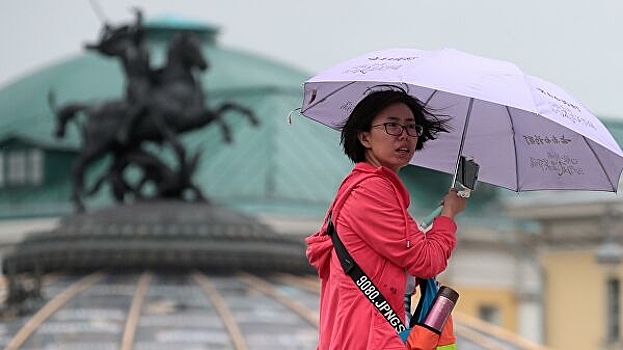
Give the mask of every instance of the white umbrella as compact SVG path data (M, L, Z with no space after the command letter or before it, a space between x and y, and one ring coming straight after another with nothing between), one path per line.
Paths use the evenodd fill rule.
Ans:
M451 49L432 51L409 49L390 49L370 53L348 60L318 74L305 82L301 114L335 129L340 129L352 110L369 92L384 88L386 84L399 86L441 115L450 116L452 132L439 134L437 139L428 141L423 150L417 151L411 161L414 165L454 174L459 156L471 157L481 166L477 180L516 191L559 189L616 191L623 166L623 152L605 126L582 104L559 87L547 81L525 74L516 66L509 62L475 56Z

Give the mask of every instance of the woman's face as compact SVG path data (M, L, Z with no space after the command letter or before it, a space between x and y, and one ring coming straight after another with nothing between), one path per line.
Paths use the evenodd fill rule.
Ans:
M408 135L406 130L402 127L400 134L396 136L387 133L385 123L394 123L388 124L391 133L391 128L398 129L395 124L405 127L410 127L412 133L415 126L415 119L411 110L406 104L398 102L388 106L377 114L373 120L370 131L360 132L358 136L361 143L366 149L366 161L371 164L377 166L384 166L396 172L401 168L409 163L415 151L417 140L417 136L412 136Z

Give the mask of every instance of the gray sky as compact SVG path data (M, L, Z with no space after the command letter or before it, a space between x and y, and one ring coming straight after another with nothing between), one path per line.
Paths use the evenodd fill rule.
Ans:
M220 27L219 44L274 58L307 71L311 75L342 60L374 50L392 47L409 47L421 49L455 48L469 53L516 62L527 74L538 76L560 85L600 116L623 117L623 2L616 0L528 0L516 1L494 0L386 0L315 0L307 1L285 0L133 0L98 0L102 11L111 22L132 20L130 8L136 6L142 8L147 18L173 14L207 22ZM82 43L96 38L101 24L89 0L0 0L0 87L43 66L81 52Z

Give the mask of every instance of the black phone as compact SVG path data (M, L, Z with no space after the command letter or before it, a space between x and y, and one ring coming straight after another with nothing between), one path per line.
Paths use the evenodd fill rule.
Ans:
M460 191L463 191L467 189L471 191L475 190L478 179L479 165L471 158L460 156L459 164L455 183L454 188Z
M452 187L457 190L459 196L466 198L470 197L471 191L475 190L478 179L479 165L471 158L461 156L459 160L459 165L457 171L456 178ZM420 226L422 230L426 230L432 223L434 218L441 213L443 206L440 206L421 221Z

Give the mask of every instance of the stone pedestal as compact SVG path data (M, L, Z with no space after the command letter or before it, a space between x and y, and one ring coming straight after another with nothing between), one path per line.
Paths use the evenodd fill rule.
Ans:
M306 260L304 242L299 238L276 233L267 226L252 217L232 210L203 203L190 203L179 201L155 201L115 206L64 218L56 228L50 231L29 233L3 260L3 271L8 275L43 273L60 270L133 269L200 269L212 272L244 270L258 273L267 272L314 273Z

